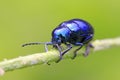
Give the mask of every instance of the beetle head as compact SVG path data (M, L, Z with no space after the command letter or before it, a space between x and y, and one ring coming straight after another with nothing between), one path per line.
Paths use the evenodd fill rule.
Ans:
M55 44L61 44L62 40L61 42L61 34L55 31L54 31L52 35L52 43Z

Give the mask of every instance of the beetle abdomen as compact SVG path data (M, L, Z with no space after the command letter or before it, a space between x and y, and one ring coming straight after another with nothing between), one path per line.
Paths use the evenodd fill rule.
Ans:
M87 22L83 20L79 19L71 19L73 20L66 21L59 25L59 26L64 27L66 27L71 31L70 36L68 42L73 43L71 44L75 44L77 42L83 42L85 38L91 35L93 35L94 31L91 25Z

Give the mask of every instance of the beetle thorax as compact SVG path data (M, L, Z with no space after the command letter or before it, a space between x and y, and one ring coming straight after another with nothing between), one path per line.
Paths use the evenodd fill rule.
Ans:
M55 43L64 43L68 41L66 40L68 40L70 36L70 32L67 28L63 27L61 28L60 26L58 29L57 27L54 31L53 29L52 36L52 42Z

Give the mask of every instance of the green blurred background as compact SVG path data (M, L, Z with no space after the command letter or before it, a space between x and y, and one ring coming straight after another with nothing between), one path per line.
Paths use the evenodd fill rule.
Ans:
M113 38L119 36L120 34L119 32L120 28L120 1L118 0L57 0L5 0L1 0L0 3L0 61L7 58L8 59L15 58L15 57L27 55L44 51L44 46L32 46L23 48L20 46L24 43L29 42L41 42L50 41L51 37L51 32L57 25L63 21L68 20L74 18L81 18L88 21L89 22L94 26L95 30L95 39ZM74 60L68 59L69 60L64 60L57 64L55 63L49 66L45 64L13 71L7 72L4 76L0 77L0 80L120 80L120 47L113 47L113 48L93 53L93 51L87 58L81 57L79 57Z

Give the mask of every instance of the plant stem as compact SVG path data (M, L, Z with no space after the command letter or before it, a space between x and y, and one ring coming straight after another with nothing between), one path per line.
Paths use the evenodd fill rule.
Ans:
M3 61L0 62L0 75L3 75L5 72L21 68L29 67L31 66L43 64L45 63L46 65L46 63L49 64L50 62L54 62L58 60L59 58L59 52L56 50L50 50L50 51L42 53L36 53L29 55L25 56L21 56L13 59L7 60L7 59ZM116 38L106 39L100 40L96 40L92 42L92 43L94 47L94 51L102 50L103 49L110 48L112 46L117 45L115 46L120 46L120 37ZM71 54L67 53L69 54L65 54L63 58L64 59L68 59L72 57ZM78 53L77 56L78 56L82 53Z

